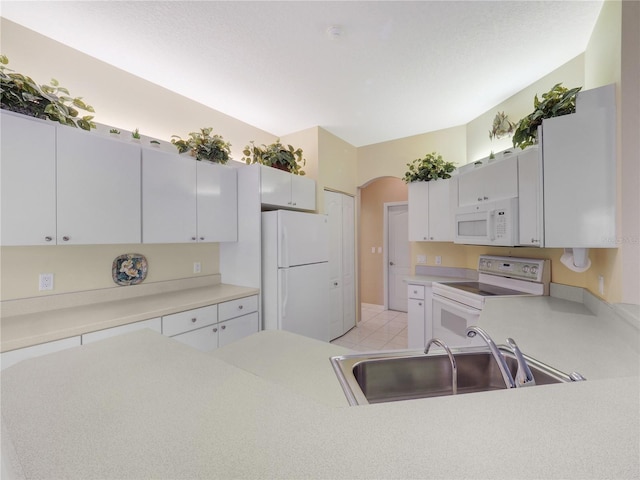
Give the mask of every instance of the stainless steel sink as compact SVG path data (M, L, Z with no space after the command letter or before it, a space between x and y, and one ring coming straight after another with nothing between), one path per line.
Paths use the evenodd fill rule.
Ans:
M366 353L332 357L331 361L345 394L351 405L359 405L448 395L452 394L451 364L447 355L443 353L426 355L421 351L404 351L400 352ZM476 349L452 349L457 363L457 378L458 394L506 389L506 385L496 362L489 351ZM573 381L570 376L525 355L537 385L567 382ZM504 356L514 377L517 369L517 362L512 352L501 345L500 351Z

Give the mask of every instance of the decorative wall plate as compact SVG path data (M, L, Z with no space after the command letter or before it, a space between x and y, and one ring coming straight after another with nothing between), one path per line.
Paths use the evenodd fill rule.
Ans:
M112 277L115 283L122 286L135 285L142 283L147 275L148 264L146 259L142 254L124 254L115 258L112 265Z

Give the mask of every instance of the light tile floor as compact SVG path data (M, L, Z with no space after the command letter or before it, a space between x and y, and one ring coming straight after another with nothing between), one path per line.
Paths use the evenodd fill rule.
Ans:
M362 303L361 308L361 319L358 325L342 336L330 342L356 351L373 351L407 349L407 313L388 310L384 310L384 306Z

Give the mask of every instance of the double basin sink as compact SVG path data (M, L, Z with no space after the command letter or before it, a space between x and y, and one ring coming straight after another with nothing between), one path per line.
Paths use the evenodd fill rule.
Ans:
M450 359L444 352L426 355L420 351L399 351L395 352L367 353L332 357L331 362L350 405L359 405L449 395L453 394L451 364ZM461 394L503 389L507 388L499 367L491 353L483 349L452 349L457 365L457 393ZM574 380L568 375L530 357L524 356L535 379L536 385L570 382ZM507 347L501 346L499 348L514 378L518 367L514 354Z

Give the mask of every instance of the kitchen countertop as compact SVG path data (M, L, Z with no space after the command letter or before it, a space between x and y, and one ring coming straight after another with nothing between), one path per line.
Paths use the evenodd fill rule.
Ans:
M301 389L297 372L288 381L277 362L294 370L299 353L315 341L289 334L279 339L281 332L262 332L224 348L217 356L201 353L154 332L143 330L17 364L2 372L2 450L17 472L27 478L300 478L637 478L640 470L638 446L639 440L638 377L592 381L355 407L326 404L321 380L316 391ZM331 368L327 358L311 367L317 375L326 379ZM323 344L310 354L312 358L325 356L324 348L341 349ZM259 363L280 353L284 356L265 368ZM246 363L242 368L220 360L225 357ZM241 352L252 351L251 359L241 360Z
M2 334L0 351L4 352L20 348L135 322L249 296L259 293L259 289L219 283L218 284L177 290L106 301L97 301L85 304L31 313L3 316L0 320L0 329Z

